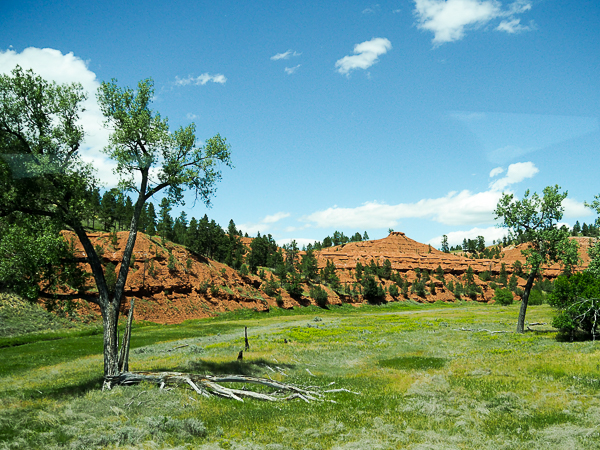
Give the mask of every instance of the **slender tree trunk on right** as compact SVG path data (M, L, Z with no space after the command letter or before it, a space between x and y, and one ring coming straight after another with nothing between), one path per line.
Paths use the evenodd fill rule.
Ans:
M522 296L521 304L518 319L517 329L517 333L524 333L524 328L525 318L528 302L529 295L534 281L537 275L538 269L533 267L528 277L524 292Z

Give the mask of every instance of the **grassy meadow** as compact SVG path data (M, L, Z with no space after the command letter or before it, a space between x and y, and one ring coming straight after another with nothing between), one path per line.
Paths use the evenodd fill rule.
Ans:
M325 401L306 403L300 399L276 403L247 399L243 402L200 396L189 388L159 389L153 385L120 387L102 393L102 337L96 324L0 337L0 449L64 449L126 448L137 449L190 448L207 449L526 449L600 449L600 344L589 341L573 342L561 340L548 324L532 327L540 331L514 334L519 305L505 307L467 303L421 305L405 302L379 306L310 308L259 313L242 311L215 318L168 326L144 323L133 326L130 370L163 370L210 374L243 373L306 386L353 391L325 393ZM549 323L554 312L546 305L529 307L527 321ZM244 326L248 326L250 348L241 362L235 359L244 345Z

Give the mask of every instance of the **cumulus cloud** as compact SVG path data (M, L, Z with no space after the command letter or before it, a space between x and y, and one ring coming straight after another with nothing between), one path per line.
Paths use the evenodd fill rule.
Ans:
M583 217L590 216L594 214L593 210L585 206L584 202L580 202L571 198L567 198L563 200L562 205L564 209L563 217L574 218L578 218Z
M79 124L83 126L85 133L85 138L80 153L84 162L92 164L96 168L98 178L109 187L115 186L118 179L111 171L117 166L111 161L101 151L108 142L110 132L103 125L104 118L96 101L96 93L100 83L97 79L95 73L89 70L87 62L71 53L64 54L57 49L28 47L19 53L13 50L0 51L0 73L9 74L17 64L24 69L31 69L43 78L60 84L77 82L81 84L89 97L83 103L85 111L80 114Z
M353 53L355 55L348 55L338 60L335 64L335 66L340 74L347 75L353 70L360 69L366 69L378 62L378 58L379 56L387 53L392 47L391 42L385 38L375 38L355 45Z
M322 211L318 211L306 216L303 220L322 228L387 228L396 226L400 220L412 218L427 218L446 225L456 226L494 223L494 210L502 194L501 190L511 185L532 177L539 171L532 162L511 164L505 176L490 185L490 190L476 193L466 190L459 192L453 191L442 197L430 199L423 199L415 203L403 203L392 205L376 202L367 202L360 206L352 208L343 208L335 206Z
M282 220L290 216L290 213L282 212L278 212L274 214L266 216L257 223L249 223L241 224L238 228L242 229L250 235L256 235L259 231L263 234L267 233L271 228L273 224Z
M518 183L527 178L531 178L539 172L539 169L531 162L525 162L523 163L517 163L509 165L506 175L502 178L495 181L490 184L490 189L494 191L500 191L512 184ZM491 171L497 170L498 168Z
M489 176L492 178L504 172L504 170L502 167L498 167L491 170Z
M506 32L510 34L515 34L526 31L529 31L533 29L533 25L525 26L520 24L520 19L514 19L510 20L504 20L500 22L496 29L498 31L502 31Z
M219 74L211 75L208 73L204 73L196 77L190 76L186 78L180 78L176 76L175 84L178 86L195 85L205 85L210 82L221 84L226 84L227 78L223 74Z
M520 19L513 17L517 14L521 14L531 9L531 2L521 0L511 3L505 10L498 0L415 0L415 7L414 11L417 21L417 26L421 29L432 32L434 36L432 41L435 46L462 39L465 35L467 29L477 29L496 19L504 19L495 30L511 33L527 30L531 28L520 25Z
M298 70L301 65L301 64L296 65L298 66L290 67L285 67L285 72L289 75L293 74Z
M290 58L291 57L296 57L301 55L303 53L300 53L290 49L285 52L281 53L279 53L271 57L270 59L275 61L278 60L284 59L286 60Z
M199 117L195 114L191 113L187 113L186 116L189 120L193 120Z

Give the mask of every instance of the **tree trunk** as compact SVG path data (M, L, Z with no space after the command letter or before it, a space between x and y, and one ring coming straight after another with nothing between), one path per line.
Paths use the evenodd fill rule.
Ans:
M529 295L534 281L536 276L538 272L537 268L532 268L532 269L528 277L524 292L522 296L521 304L518 318L517 329L517 333L524 333L525 323L525 318L528 302Z
M118 361L118 341L117 328L119 312L119 304L111 300L105 307L101 307L103 321L104 335L104 376L115 376L119 374Z

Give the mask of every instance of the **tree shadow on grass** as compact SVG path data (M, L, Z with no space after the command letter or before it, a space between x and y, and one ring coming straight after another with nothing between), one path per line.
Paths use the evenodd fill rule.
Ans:
M206 374L215 375L230 375L263 376L267 373L271 373L270 367L274 371L278 371L277 367L286 370L292 369L296 366L292 364L286 364L278 363L276 366L272 361L262 359L244 360L240 360L224 362L204 361L206 360L190 361L187 365L185 371L187 371L202 375Z
M55 399L59 399L76 397L91 390L101 390L104 378L102 374L99 375L73 384L45 389L41 391L37 389L29 389L24 391L25 396L28 396L32 398L39 398L41 397Z

